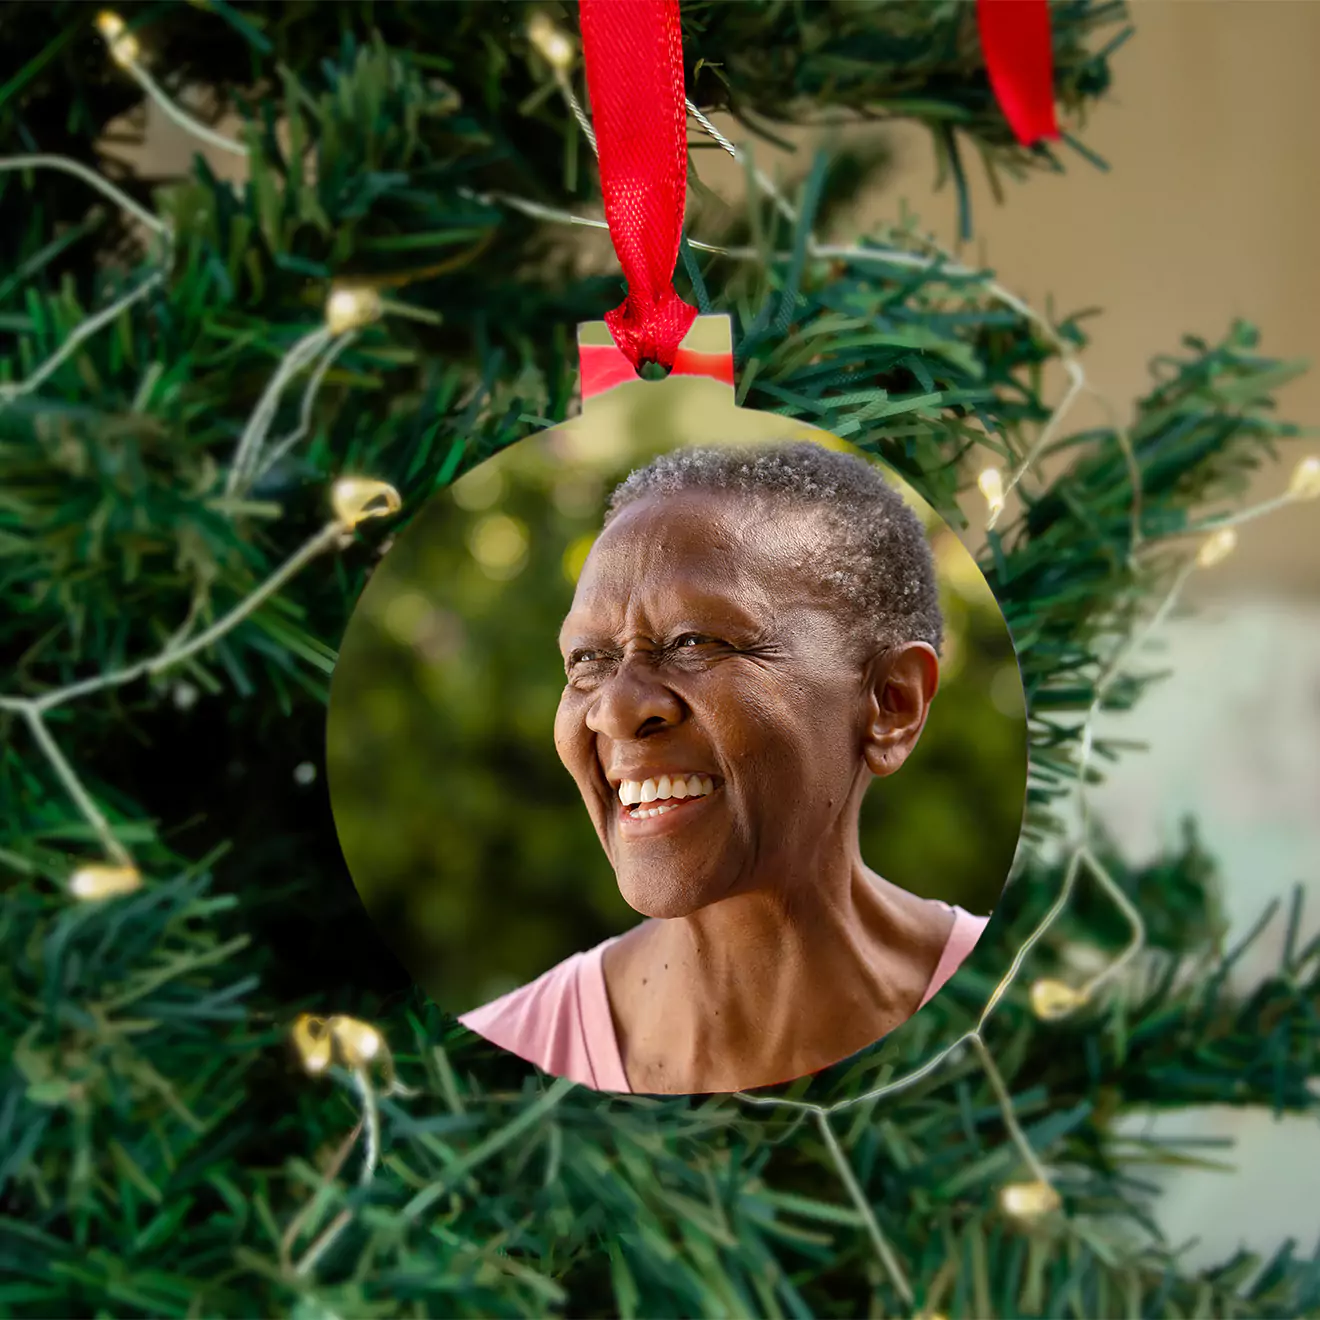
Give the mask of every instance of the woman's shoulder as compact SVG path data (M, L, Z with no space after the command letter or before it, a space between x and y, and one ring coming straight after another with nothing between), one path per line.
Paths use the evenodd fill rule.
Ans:
M599 1032L596 1000L600 997L599 962L607 942L568 957L532 981L460 1016L458 1020L470 1030L547 1072L591 1086L599 1086L592 1056L603 1051L591 1038Z
M579 952L571 955L531 981L459 1016L459 1021L470 1029L491 1038L490 1032L524 1034L546 1016L561 1012L570 1000L574 982L585 954Z
M980 917L956 905L940 904L953 914L953 921L938 962L922 1001L922 1006L933 998L953 976L975 947L989 922L989 917Z

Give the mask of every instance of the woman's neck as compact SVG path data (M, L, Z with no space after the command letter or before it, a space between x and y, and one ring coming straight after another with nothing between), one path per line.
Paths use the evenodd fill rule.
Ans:
M784 883L725 899L688 917L645 922L606 951L605 972L619 1043L631 1087L638 1092L699 1093L773 1084L820 1070L859 1050L907 1020L920 1004L952 928L952 913L876 877L858 861L832 885Z

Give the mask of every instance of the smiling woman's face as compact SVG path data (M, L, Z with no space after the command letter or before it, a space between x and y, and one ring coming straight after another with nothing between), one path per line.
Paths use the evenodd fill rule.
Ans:
M767 882L806 883L824 855L855 840L857 808L869 774L864 754L870 694L854 638L847 637L838 610L799 566L822 552L820 523L811 513L776 504L764 506L735 494L690 490L676 495L643 498L623 509L592 547L559 638L568 676L554 728L557 751L578 785L627 903L645 916L678 917Z

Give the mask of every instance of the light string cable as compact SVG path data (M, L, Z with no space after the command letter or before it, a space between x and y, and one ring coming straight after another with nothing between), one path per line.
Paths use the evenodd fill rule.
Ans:
M179 628L156 656L32 697L0 694L0 708L22 716L37 745L100 844L111 865L82 867L72 876L71 889L80 898L101 898L135 887L141 880L131 854L119 839L55 741L45 720L46 713L75 699L161 673L185 661L222 638L251 615L317 554L338 543L363 519L395 512L400 506L398 494L383 483L347 477L335 486L332 499L337 515L229 612L201 633L191 637L198 601ZM60 348L22 382L0 384L0 404L33 392L91 336L166 279L174 243L172 227L81 162L58 156L35 154L0 159L0 172L45 168L65 172L89 184L161 239L161 267L134 289L72 330ZM382 313L384 303L370 291L349 288L332 290L326 313L327 324L298 342L303 346L315 343L317 352L336 339L331 352L338 352L357 329ZM243 433L238 453L256 453L274 412L269 386ZM297 344L286 356L272 383L281 385L291 376L290 359L302 365L314 355ZM314 392L329 362L314 377L303 402L301 426L277 448L281 449L304 433Z
M263 605L312 559L328 548L348 545L359 522L397 512L402 502L392 486L367 478L344 476L331 487L333 518L258 586L203 632L193 633L204 599L197 593L182 624L155 656L34 696L0 695L0 709L21 716L73 805L96 837L108 864L82 864L69 879L69 892L80 901L102 901L139 890L144 882L135 861L53 737L45 716L76 700L173 669L222 639ZM317 392L332 362L364 327L391 309L414 315L418 311L389 303L370 287L338 286L331 289L323 326L300 339L285 355L243 431L226 491L230 497L263 475L307 433ZM360 1104L361 1117L329 1167L325 1178L333 1179L361 1133L367 1134L359 1185L371 1181L380 1158L379 1097L415 1094L398 1081L384 1038L369 1024L342 1016L330 1019L326 1035L336 1060L347 1067L349 1082ZM168 224L83 164L57 156L29 155L0 161L0 170L53 168L76 176L109 198L162 240L160 270L110 307L88 318L68 336L59 350L21 384L0 386L0 403L36 390L85 340L166 279L175 238ZM178 111L136 61L136 43L115 25L115 16L102 16L100 24L116 61L131 71L173 120L210 145L247 152ZM343 1210L294 1266L287 1254L323 1197L317 1194L299 1213L281 1241L281 1256L291 1275L306 1276L352 1218ZM262 447L284 387L295 373L321 356L303 395L298 426L262 456ZM379 1095L369 1074L373 1062L384 1065L387 1085ZM317 1071L318 1051L302 1049L309 1071ZM293 1033L301 1049L307 1035L300 1020ZM139 396L144 397L156 366L150 369Z
M353 529L365 519L395 513L402 506L398 493L383 482L347 477L336 483L331 494L336 516L308 540L256 588L207 629L189 637L194 610L172 639L154 656L114 670L105 672L32 697L0 694L0 709L20 715L30 728L35 741L117 871L137 872L136 864L54 740L44 718L53 710L89 695L163 673L215 644L251 615L315 557L332 546L342 546L351 541ZM85 867L75 873L71 886L77 897L98 898L122 891L122 876L101 875L98 867Z
M380 298L372 299L368 289L341 291L328 307L326 322L301 336L285 351L241 435L227 472L225 494L235 499L254 486L305 436L310 426L311 413L330 366L355 339L359 330L383 312ZM132 76L170 120L206 145L249 159L249 147L208 127L178 105L153 78L143 62L140 43L118 14L105 10L95 20L113 63ZM262 451L289 383L312 363L317 363L304 392L298 426L275 444L271 453L263 457Z
M82 180L146 227L158 239L157 269L106 307L87 317L69 333L57 350L19 382L0 382L0 407L35 391L67 361L86 340L117 319L121 313L143 299L164 282L170 267L174 248L174 232L167 222L146 209L111 182L76 160L58 155L37 153L0 158L0 173L46 169L65 173Z
M318 1188L289 1223L280 1241L280 1262L287 1278L305 1279L354 1218L352 1208L344 1208L314 1240L295 1264L291 1252L301 1236L310 1231L333 1197L333 1185L359 1136L365 1132L366 1146L357 1181L358 1187L365 1187L373 1180L381 1154L379 1100L397 1095L414 1096L418 1091L402 1084L397 1078L393 1058L381 1033L371 1024L342 1014L324 1019L305 1013L296 1019L291 1034L305 1070L312 1075L323 1073L335 1063L337 1080L346 1079L360 1106L361 1117L323 1169ZM384 1073L384 1088L378 1093L370 1073L378 1065Z
M993 1089L1007 1131L1035 1182L1005 1186L1001 1199L1007 1211L1027 1218L1057 1208L1060 1200L1042 1163L1020 1127L1007 1086L984 1039L983 1031L1032 951L1066 909L1083 868L1097 883L1127 920L1131 934L1124 951L1077 989L1046 980L1033 986L1032 1005L1041 1016L1058 1019L1089 1003L1101 986L1119 976L1146 944L1143 917L1090 848L1090 782L1095 722L1129 659L1170 616L1192 571L1214 565L1234 548L1232 528L1290 503L1320 495L1320 459L1311 456L1299 462L1286 494L1235 514L1204 521L1176 535L1159 538L1159 543L1210 533L1198 552L1179 567L1167 592L1146 623L1123 640L1096 676L1091 702L1079 730L1074 803L1079 821L1079 836L1065 862L1062 882L1053 904L1016 952L1007 972L993 990L974 1027L912 1072L856 1097L826 1106L738 1092L735 1098L753 1105L789 1108L812 1115L897 1291L912 1305L912 1288L886 1240L829 1123L830 1114L904 1090L936 1072L946 1062L973 1049ZM997 468L987 468L977 481L988 507L987 530L993 529L1011 493L1058 434L1064 418L1083 391L1095 396L1109 417L1112 436L1124 457L1131 481L1128 564L1136 569L1150 548L1141 529L1141 474L1127 429L1117 418L1111 401L1091 386L1075 349L1046 317L983 271L961 265L930 236L920 237L930 255L895 247L822 244L809 234L807 256L817 260L872 261L976 280L987 294L1035 327L1057 355L1069 381L1066 390L1005 480ZM576 215L506 194L485 194L480 201L504 205L547 222L608 228L607 222ZM733 158L748 166L751 161L688 99L687 109L706 133ZM786 219L796 226L798 214L762 170L752 167L752 179ZM765 253L753 248L728 248L689 239L692 248L742 260L764 259ZM580 124L589 123L573 93L566 69L556 70L556 80ZM772 261L789 260L790 253L773 253Z
M216 148L245 157L250 154L245 145L213 130L195 118L167 96L141 62L141 49L138 40L118 14L112 11L104 11L97 15L96 25L105 42L112 61L135 79L148 95L172 121L193 136Z

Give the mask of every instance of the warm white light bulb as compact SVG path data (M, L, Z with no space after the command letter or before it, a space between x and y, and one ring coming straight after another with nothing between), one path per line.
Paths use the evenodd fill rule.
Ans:
M121 67L127 67L137 62L140 55L140 46L135 36L128 31L123 19L114 11L103 11L97 16L96 25L107 45L112 60Z
M395 489L387 483L368 478L344 477L335 483L331 495L331 502L338 521L350 531L363 521L372 518L389 516L399 511L402 506L401 497Z
M1320 498L1320 457L1313 455L1301 460L1294 469L1287 491L1288 497L1295 500L1309 500Z
M78 869L71 878L69 887L74 896L85 901L96 901L133 892L142 887L142 877L135 867L129 866L88 865Z
M1005 494L1002 473L997 467L988 467L978 476L978 486L987 503L991 517L995 517L1002 511L1005 501Z
M379 319L383 313L383 305L379 293L369 285L341 285L332 290L326 304L325 321L332 334L339 335L365 326Z
M575 52L572 40L542 12L538 11L529 21L527 27L528 38L541 55L557 73L567 72L574 62Z
M378 1031L367 1022L341 1015L331 1019L330 1028L341 1049L345 1062L352 1068L361 1067L377 1056L383 1044L383 1040Z
M1202 544L1196 556L1197 565L1202 568L1214 567L1228 557L1237 546L1237 532L1231 527L1224 527L1211 534Z
M1033 982L1030 991L1030 1001L1033 1013L1041 1020L1055 1020L1065 1017L1085 1002L1085 995L1071 986L1059 980L1045 978Z
M1000 1192L1000 1203L1005 1213L1020 1221L1029 1222L1039 1219L1059 1208L1061 1200L1056 1190L1047 1183L1038 1180L1033 1182L1006 1185Z

